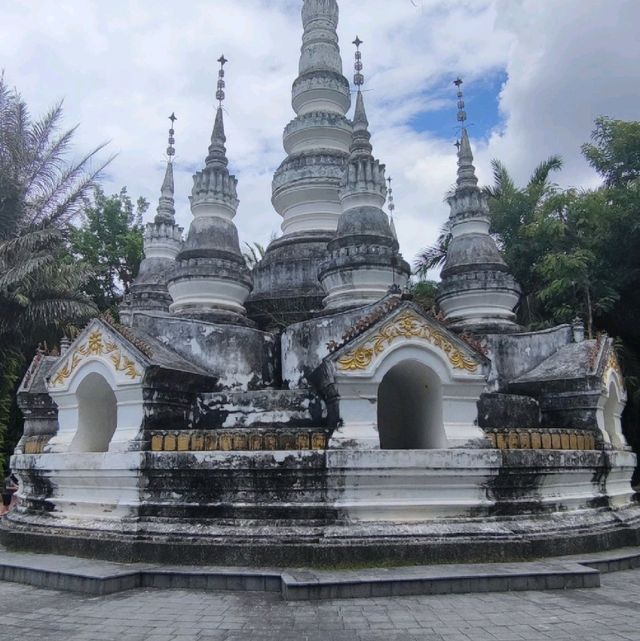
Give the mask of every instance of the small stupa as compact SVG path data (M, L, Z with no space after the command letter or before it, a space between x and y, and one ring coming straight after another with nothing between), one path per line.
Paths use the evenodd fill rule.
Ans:
M458 145L458 169L455 193L448 199L451 210L449 225L451 237L444 266L441 275L442 282L439 291L437 302L451 328L474 331L517 331L515 309L519 301L521 289L509 272L508 268L489 232L490 226L489 209L487 198L478 185L466 123L467 118L463 93L461 87L463 82L459 77L455 82L458 89L458 121L461 126L461 139Z
M410 268L399 253L399 245L389 223L389 218L382 208L386 200L387 190L384 165L374 158L363 94L361 90L364 80L360 37L355 37L356 53L354 83L357 88L356 106L352 123L353 135L349 158L342 177L339 195L342 211L335 236L328 244L330 259L321 266L319 278L327 294L323 302L326 311L360 306L376 302L385 296L392 287L402 292L407 286Z
M173 314L221 322L246 323L244 303L252 288L251 278L241 251L237 229L233 221L239 204L237 193L237 180L228 170L229 162L226 155L223 104L225 97L224 65L228 62L223 55L218 61L220 66L216 96L218 103L213 130L204 168L194 176L194 185L190 199L193 218L185 242L176 258L176 266L168 282L169 292L173 300L170 310Z

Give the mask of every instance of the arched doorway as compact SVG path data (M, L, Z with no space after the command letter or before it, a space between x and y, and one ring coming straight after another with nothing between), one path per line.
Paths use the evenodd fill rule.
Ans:
M448 447L443 424L442 399L442 385L440 379L433 370L416 361L409 360L397 364L386 373L378 388L378 428L381 449L437 449Z
M69 450L75 452L106 452L117 426L117 401L114 393L106 379L100 374L93 372L87 375L77 388L76 395L78 406L78 424L76 433L71 443Z

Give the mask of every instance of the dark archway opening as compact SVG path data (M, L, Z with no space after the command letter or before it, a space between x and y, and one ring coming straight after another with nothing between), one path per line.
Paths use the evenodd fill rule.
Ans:
M384 377L378 388L378 427L381 449L438 449L448 447L443 425L442 412L442 386L439 378L431 369L416 361L405 361L392 368Z
M77 389L76 396L78 403L78 427L70 447L70 451L79 452L107 452L117 425L117 401L114 393L106 379L96 372L87 375Z

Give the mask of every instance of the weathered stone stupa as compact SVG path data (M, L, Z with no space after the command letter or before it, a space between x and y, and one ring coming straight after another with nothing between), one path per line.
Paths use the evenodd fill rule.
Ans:
M407 285L410 268L399 254L397 239L392 231L388 217L382 209L386 199L387 192L384 167L373 156L363 95L360 89L364 81L360 38L353 43L357 46L354 81L358 89L356 105L353 121L353 135L348 162L343 172L339 194L342 212L335 237L328 244L330 259L321 266L319 278L328 295L323 302L326 310L337 310L374 303L384 297L391 287L396 287L400 292Z
M176 315L222 322L245 322L244 316L246 311L243 305L251 290L251 279L240 249L238 233L233 221L239 202L237 195L237 179L229 173L225 146L226 140L222 104L225 97L224 67L226 60L223 55L218 61L221 65L216 96L219 102L205 167L194 176L194 185L190 199L193 218L186 241L176 259L175 269L168 280L168 288L173 301L170 311Z
M442 280L438 298L438 303L451 327L460 330L485 331L517 331L514 310L519 300L520 288L511 275L489 231L490 224L487 198L480 189L473 164L473 156L465 123L466 119L465 105L461 88L462 81L458 78L458 120L462 125L461 138L458 154L458 174L455 192L449 199L451 210L450 222L451 238L444 267L441 274Z
M127 305L122 309L123 318L127 318L131 309L169 311L172 300L167 287L167 280L181 247L183 229L175 224L173 157L175 153L174 125L177 118L172 113L167 152L168 160L159 203L154 221L146 225L144 240L144 259L141 264L138 275L131 288L132 294Z
M271 243L264 257L253 272L254 289L249 300L249 310L262 327L281 327L293 322L309 318L313 312L321 309L325 294L318 280L318 265L325 258L327 245L335 233L341 213L340 187L352 140L352 126L346 116L351 104L350 84L344 76L337 32L339 13L337 0L315 0L303 3L302 18L304 30L298 77L292 85L292 105L297 117L284 130L284 147L288 155L276 172L273 181L272 204L282 217L282 236Z
M96 317L59 356L36 355L18 393L26 427L10 464L20 479L20 505L1 523L0 536L4 545L116 559L185 563L286 564L515 559L640 543L640 511L629 483L636 459L625 443L620 421L627 394L611 338L585 339L581 323L525 333L514 322L519 289L489 234L488 207L477 185L468 132L462 128L456 193L450 198L452 238L439 297L444 323L422 310L404 292L408 274L393 227L383 210L387 192L383 165L374 158L362 93L358 90L353 120L347 120L351 90L343 75L337 36L338 8L336 0L303 0L304 35L299 77L293 87L294 120L285 130L286 159L274 176L273 205L283 219L283 236L272 243L263 261L250 273L241 255L234 219L238 202L236 179L228 171L222 110L218 108L205 167L195 175L191 203L193 219L186 241L174 221L172 162L168 164L156 220L148 226L143 267L119 322ZM362 84L361 40L356 39L356 87ZM225 57L221 58L217 100L223 100Z

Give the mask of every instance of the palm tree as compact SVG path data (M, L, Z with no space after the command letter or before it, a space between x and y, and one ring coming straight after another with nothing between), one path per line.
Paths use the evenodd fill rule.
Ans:
M25 102L17 92L8 88L4 76L0 76L0 390L11 390L23 364L25 350L30 350L48 335L84 321L96 312L95 306L81 291L87 276L87 270L68 259L66 240L70 223L81 210L96 184L96 179L109 161L92 168L95 157L104 145L98 147L75 162L69 162L68 157L75 128L61 132L62 104L57 104L40 120L32 120ZM6 398L0 398L0 438L5 422Z
M253 269L264 257L266 252L266 248L258 242L250 243L245 242L246 250L242 253L249 269Z

